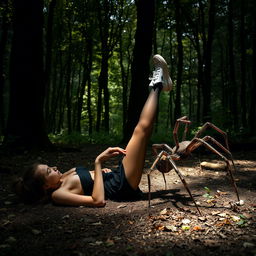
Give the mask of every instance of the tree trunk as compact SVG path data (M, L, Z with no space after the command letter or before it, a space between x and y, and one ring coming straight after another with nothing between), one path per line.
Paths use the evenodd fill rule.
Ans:
M154 22L155 0L136 0L137 12L137 27L135 37L135 42L133 56L133 60L131 68L131 75L132 73L131 81L130 98L129 96L128 113L127 118L126 131L124 140L127 141L129 140L138 121L140 116L141 111L145 102L147 98L148 92L148 86L149 82L148 78L149 74L149 62L152 51L153 26Z
M66 79L66 95L67 113L67 124L68 134L71 134L72 130L72 119L71 115L72 111L71 106L71 96L72 98L71 89L71 72L72 52L71 46L72 44L72 31L71 24L69 24L69 42L67 62Z
M256 106L255 102L256 88L256 49L256 17L254 14L253 21L252 42L253 44L253 51L252 70L252 81L251 98L251 102L249 116L249 122L250 132L253 136L254 135L256 134Z
M52 41L53 23L54 11L56 4L56 0L51 0L49 4L49 10L47 22L46 42L46 50L45 63L44 72L45 92L45 116L47 121L49 117L49 110L50 106L49 106L51 90L50 85L51 78L52 58ZM47 129L48 131L48 123L46 123Z
M175 7L176 29L176 32L178 48L178 68L176 86L176 95L175 102L174 115L175 119L179 118L181 115L181 86L182 82L183 64L183 51L182 36L181 11L180 2L181 1L178 0L174 1Z
M209 15L208 21L209 19L208 32L208 36L206 42L204 56L204 80L202 88L203 100L203 122L210 121L211 121L211 69L212 53L212 49L213 37L215 25L215 10L216 0L210 0L209 3L210 4L209 8L209 12L208 17Z
M246 101L246 75L246 57L245 38L246 37L245 30L245 3L246 2L242 1L239 3L241 4L240 17L240 39L241 55L240 60L241 80L241 90L240 94L241 108L241 119L243 128L246 128L247 126L247 120L246 116L247 112Z
M86 84L90 84L90 78L92 66L92 39L87 35L88 36L85 35L86 44L84 62L83 71L83 75L82 82L80 86L79 94L78 98L77 117L76 131L80 132L81 134L81 119L83 103L83 97L85 93L85 90ZM92 120L91 119L91 91L87 90L88 93L87 98L88 96L87 101L89 101L87 104L87 109L89 120L89 124L90 124ZM91 128L89 128L89 134L92 132Z
M8 2L7 0L3 0L3 8L2 27L1 31L0 50L0 135L2 135L4 134L5 124L5 119L4 100L4 93L5 75L4 66L5 50L7 42L8 28L7 16L8 14Z
M93 130L93 119L91 107L92 103L91 102L91 78L92 60L92 40L89 40L88 44L90 44L88 48L89 50L88 70L87 75L88 75L87 82L88 83L87 90L87 105L88 119L89 125L88 129L89 135L91 135Z
M45 128L43 110L44 95L43 70L43 45L42 41L43 23L43 0L15 0L13 3L14 11L13 38L10 65L10 105L7 128L7 133L4 139L4 145L11 147L34 148L34 147L41 148L45 146L49 146L50 142L46 133Z
M228 19L228 28L229 40L228 44L229 54L229 76L231 100L231 111L233 122L234 131L238 129L238 120L237 101L237 92L235 76L234 54L234 50L233 23L233 0L229 0L228 11L229 12Z

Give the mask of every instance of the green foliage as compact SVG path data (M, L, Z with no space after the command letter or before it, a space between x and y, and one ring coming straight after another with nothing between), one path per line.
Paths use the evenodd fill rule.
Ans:
M209 199L213 199L215 197L211 195L211 191L208 187L204 187L204 190L207 192L202 196Z
M82 146L86 144L111 144L115 145L119 143L121 139L121 137L116 134L113 133L109 134L102 132L97 133L95 132L91 135L81 134L77 132L73 132L72 134L68 134L65 132L61 133L63 134L56 134L58 135L50 134L49 133L49 137L52 143L57 144L62 144L72 146Z
M71 122L75 127L79 93L84 89L82 115L81 119L82 135L78 133L50 135L52 141L71 144L91 143L118 140L122 137L124 108L123 90L126 90L126 104L129 99L129 89L131 78L131 67L137 20L136 6L135 1L78 1L57 1L53 16L51 54L51 72L45 101L49 100L49 112L57 112L56 116L46 115L46 119L53 123L52 134L61 129L67 129L67 113L69 109L72 114ZM244 37L246 59L244 64L246 68L245 74L246 118L246 124L241 124L242 117L240 111L235 117L232 112L233 99L241 99L241 86L242 82L241 67L241 24L240 1L235 2L235 9L233 20L234 25L233 30L234 37L233 42L236 85L230 83L230 68L229 51L230 47L228 25L228 1L218 1L216 5L215 30L213 36L211 79L211 116L212 122L235 138L246 138L250 130L250 107L254 103L251 94L253 82L252 66L254 54L252 40L252 36ZM179 2L183 13L182 24L182 44L183 58L181 96L181 114L188 116L192 123L188 139L193 136L201 127L203 101L202 96L202 84L200 84L204 79L204 66L200 67L200 63L206 55L205 48L207 37L208 18L209 8L209 1L196 1L182 0ZM175 5L173 1L157 1L156 12L155 35L153 41L154 51L163 55L169 64L170 71L174 84L173 92L169 94L161 94L159 108L157 130L152 137L152 141L173 144L174 102L177 95L175 84L177 78L178 50L175 14ZM92 70L90 70L90 100L93 128L97 120L99 79L103 52L109 54L108 65L108 78L110 130L110 135L102 132L88 136L89 117L87 108L88 92L88 80L84 82L90 56L92 60ZM245 12L245 34L251 35L248 31L252 31L253 19L254 1L248 0ZM49 13L51 1L47 0L44 3L44 47L49 43L47 38ZM7 15L8 24L12 22L13 8L10 0L4 4L0 4L0 17ZM5 86L7 92L10 79L8 72L10 50L5 50L4 74L7 78ZM104 116L104 93L102 93L103 102L100 110L101 124ZM109 46L103 49L102 43L102 32L106 38ZM67 106L67 92L70 92L71 106ZM237 100L237 110L241 109L242 100ZM98 14L101 14L104 21L101 25ZM69 77L67 71L68 63L71 68ZM208 130L206 134L211 135L216 131ZM10 39L6 48L11 50ZM235 85L238 95L233 94ZM238 121L237 128L234 123L236 117ZM4 109L9 109L7 100ZM44 48L45 58L47 60L47 52ZM182 127L179 131L180 136L183 131ZM120 64L121 55L123 71ZM70 84L70 89L65 88ZM199 120L198 124L193 120Z

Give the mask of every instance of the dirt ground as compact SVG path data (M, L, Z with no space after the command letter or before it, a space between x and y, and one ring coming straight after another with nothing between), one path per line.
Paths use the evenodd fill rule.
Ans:
M61 170L65 171L72 167L81 165L92 166L96 154L107 147L103 145L91 145L79 149L67 149L62 148L54 152L41 152L37 153L25 152L21 154L0 156L0 255L35 255L39 256L56 255L92 256L97 255L163 255L167 256L186 255L256 255L256 151L240 151L233 154L237 171L233 172L238 188L240 198L245 203L239 206L236 204L237 198L228 176L225 171L217 169L213 170L200 168L200 161L215 162L219 160L209 154L195 155L190 159L177 163L179 169L184 176L200 210L201 216L195 207L177 174L173 170L166 175L167 189L165 190L162 174L157 171L151 173L151 208L148 208L148 193L147 174L143 175L140 188L144 192L141 201L129 202L119 202L107 201L107 205L103 208L75 207L56 206L50 203L30 206L20 203L11 190L11 181L15 176L20 174L23 166L38 161L51 165L56 165ZM150 148L146 158L145 171L147 171L154 160ZM113 168L117 165L117 161L111 160L105 167Z

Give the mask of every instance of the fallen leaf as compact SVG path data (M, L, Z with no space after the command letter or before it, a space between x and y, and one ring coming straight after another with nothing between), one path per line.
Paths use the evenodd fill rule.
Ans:
M194 226L193 229L195 231L199 231L203 230L201 226Z
M220 214L216 214L221 217L226 217L228 215L225 213L218 213Z
M190 230L190 226L184 225L183 224L181 228L183 229L182 230L186 231Z
M206 217L202 216L203 217L199 217L197 218L201 221L206 221L207 220Z
M225 192L222 191L218 190L217 190L217 194L220 195L227 195L229 193Z
M176 232L177 231L177 227L173 225L167 225L166 227L165 225L165 230L168 231Z
M161 215L165 215L168 214L168 209L167 208L163 209L160 213Z
M211 213L212 215L216 215L220 214L220 211L212 211Z
M163 231L165 228L165 226L161 224L158 224L154 225L154 227L156 230Z
M183 219L182 222L184 224L189 224L191 221L188 219Z
M236 222L240 221L241 218L237 216L231 216L232 220Z
M231 223L229 219L225 218L221 223L217 223L216 226L222 226L227 225L231 225Z

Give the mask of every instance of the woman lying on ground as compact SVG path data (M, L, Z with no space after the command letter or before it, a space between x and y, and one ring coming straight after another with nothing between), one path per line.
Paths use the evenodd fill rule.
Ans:
M153 77L149 85L151 89L150 93L141 113L139 121L125 150L119 147L110 147L95 158L95 171L89 171L82 167L73 168L63 174L55 167L50 167L44 164L35 164L33 168L26 172L22 179L17 186L17 190L26 201L34 201L44 196L50 191L53 202L57 204L78 206L82 205L93 206L105 206L105 199L116 200L136 200L141 194L139 185L143 171L147 144L151 134L157 110L159 95L162 90L166 91L170 91L172 87L172 82L168 70L167 64L162 56L156 54L153 58L153 62L155 69L153 73ZM102 164L109 159L119 155L123 156L117 169L112 171L102 170Z

